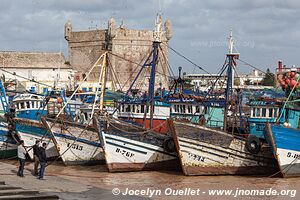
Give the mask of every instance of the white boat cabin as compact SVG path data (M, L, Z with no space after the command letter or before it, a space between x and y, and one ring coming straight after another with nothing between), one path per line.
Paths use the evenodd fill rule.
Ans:
M34 94L17 94L13 99L13 103L15 107L16 111L21 111L36 110L43 109L43 102L44 98L43 96L39 96ZM45 105L45 109L47 109L47 105Z
M195 104L179 103L172 103L171 108L171 114L174 115L199 115L203 112L204 108L204 106L200 106Z
M253 118L277 118L279 114L279 108L277 107L270 107L254 106L256 107L252 107L251 110L250 117Z
M137 118L141 119L145 117L146 114L146 118L150 118L150 111L149 106L148 106L144 104L132 103L122 103L118 111L118 117L125 118ZM160 102L156 102L154 106L154 110L153 115L155 119L166 119L170 117L170 105L166 103Z

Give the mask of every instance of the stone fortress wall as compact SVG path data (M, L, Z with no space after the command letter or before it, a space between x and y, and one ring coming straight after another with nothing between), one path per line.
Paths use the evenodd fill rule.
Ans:
M104 51L105 47L112 54L109 54L109 59L111 66L117 77L119 85L116 89L123 87L123 90L126 90L134 79L139 69L135 63L139 63L143 64L146 58L150 52L152 47L152 42L154 39L154 32L151 30L136 30L128 29L123 23L118 27L116 27L116 23L113 18L108 21L108 28L106 29L82 31L73 31L71 22L67 22L65 25L65 38L68 42L69 60L72 68L78 72L75 76L78 81L83 79L89 70ZM171 21L167 20L164 25L164 29L161 40L162 42L161 47L163 53L160 54L159 63L157 68L156 87L168 88L168 69L167 65L168 55L168 50L165 44L168 43L172 36ZM149 77L150 70L148 68L146 71L137 82L136 87L141 88L146 91L147 90L148 80L145 81L145 77ZM97 68L92 72L88 78L88 81L98 81L99 74L101 69ZM112 81L112 73L109 76L109 81ZM124 58L133 62L124 61ZM118 55L118 57L113 55Z

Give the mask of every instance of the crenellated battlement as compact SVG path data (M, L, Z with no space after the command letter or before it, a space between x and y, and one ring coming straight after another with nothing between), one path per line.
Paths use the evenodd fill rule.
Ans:
M65 25L65 38L68 43L70 65L77 71L77 80L81 80L84 75L104 51L105 48L112 53L133 61L137 63L141 63L152 47L152 43L155 39L155 32L152 30L136 30L127 28L122 20L121 25L117 27L115 20L112 18L108 20L108 25L107 29L102 29L82 31L73 31L72 23L69 20ZM134 78L137 72L135 69L137 66L120 58L110 55L109 57L112 66L116 72L121 85L126 83L125 89L129 86L130 80ZM167 42L171 39L172 35L171 21L167 20L164 25L160 38L161 42ZM164 76L158 78L157 84L162 84L163 87L167 87L168 79ZM100 70L96 70L88 79L90 81L94 81L98 80ZM158 71L164 73L168 72L166 63L159 66ZM162 46L163 53L168 59L168 52L166 47ZM166 84L162 83L166 81Z

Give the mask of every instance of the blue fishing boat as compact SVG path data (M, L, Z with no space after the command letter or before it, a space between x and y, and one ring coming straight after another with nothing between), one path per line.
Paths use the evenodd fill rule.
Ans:
M17 154L17 143L8 133L7 124L3 122L0 122L0 159L7 158L11 158L16 156Z
M188 121L195 124L205 125L207 127L217 128L221 129L224 124L224 113L225 99L221 98L211 98L207 97L190 95L179 94L175 94L168 97L168 101L171 105L171 117L175 120L183 120Z
M14 136L12 132L9 132L8 127L8 125L5 119L7 117L5 117L10 110L9 109L8 99L6 95L4 87L3 88L2 80L0 80L0 98L1 102L0 121L0 158L11 158L16 156L17 154L17 142L13 136Z
M299 127L300 123L299 91L299 87L300 73L300 69L290 68L282 68L282 64L283 63L279 62L279 66L277 70L277 79L283 90L285 91L287 98L285 102L281 108L281 112L275 124L268 123L266 131L266 138L268 142L272 148L273 153L277 161L280 168L280 174L284 177L300 176L300 132Z
M12 107L9 112L5 115L5 119L1 122L7 130L7 134L13 138L16 143L20 140L24 140L24 144L27 148L30 158L33 159L33 151L31 147L35 144L36 140L41 140L48 143L47 147L46 152L48 158L53 158L58 156L58 152L54 147L51 136L47 134L47 131L44 127L40 121L40 118L48 114L47 105L48 99L44 96L40 95L27 93L28 94L19 94L14 97L12 101Z
M14 96L12 102L16 110L16 117L34 120L39 120L41 116L43 116L47 114L47 106L45 102L45 97L40 95L34 94L27 93L23 94L18 94Z
M280 112L280 108L282 105L282 101L272 98L261 98L256 100L251 100L251 101L247 103L250 107L250 115L248 120L249 122L249 134L256 137L260 139L265 139L266 122L273 123L275 123L277 118L279 117Z
M299 143L300 139L300 130L282 126L284 125L275 125L267 124L267 139L272 147L273 153L277 161L280 168L281 175L284 177L300 176L300 147Z
M222 93L216 94L212 94L212 90L208 93L197 91L193 91L189 89L185 89L184 86L186 81L181 76L181 72L182 68L179 66L179 74L178 78L173 80L173 84L170 88L170 92L166 95L161 94L168 103L171 104L171 118L175 120L181 120L190 122L196 124L204 125L207 127L209 127L221 129L224 124L224 117L225 97Z
M49 101L57 101L52 98L52 100L50 95L45 96L41 95L28 93L20 94L15 95L12 100L10 109L6 100L6 94L4 88L1 83L1 99L2 107L5 107L5 114L0 118L2 142L1 148L5 150L2 154L13 156L14 152L16 156L16 151L17 143L21 140L23 140L26 147L28 147L28 151L30 158L33 158L33 151L31 147L35 144L36 140L41 140L48 143L47 147L46 152L48 158L53 158L59 155L52 141L53 138L47 132L40 120L42 116L45 116L49 113L48 106ZM7 150L12 153L7 153L6 149ZM50 94L54 95L54 91Z

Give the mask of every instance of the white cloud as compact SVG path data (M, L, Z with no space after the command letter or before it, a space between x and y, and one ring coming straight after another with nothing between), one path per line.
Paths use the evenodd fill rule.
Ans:
M170 44L184 54L192 59L198 64L213 72L217 71L223 63L227 47L221 42L226 40L230 28L232 28L236 37L240 44L237 48L245 60L265 69L272 66L280 59L292 64L299 64L297 47L300 46L299 20L300 14L300 1L292 0L276 0L272 1L264 0L225 0L153 0L149 1L127 0L90 0L86 1L78 0L33 0L29 1L17 0L2 0L0 10L0 41L2 50L55 51L60 51L60 40L64 44L63 49L66 53L67 48L63 36L63 28L66 21L71 20L75 30L86 30L90 27L106 27L106 23L109 18L114 16L119 24L123 18L127 27L137 29L152 29L154 25L155 15L160 8L163 13L164 18L170 18L173 22L173 37ZM175 67L183 66L185 71L192 71L194 67L170 52L171 65ZM243 72L251 69L245 69L241 68Z

